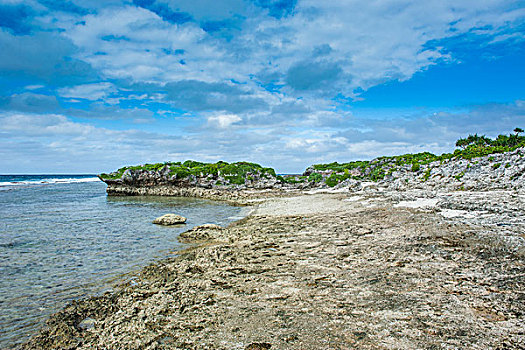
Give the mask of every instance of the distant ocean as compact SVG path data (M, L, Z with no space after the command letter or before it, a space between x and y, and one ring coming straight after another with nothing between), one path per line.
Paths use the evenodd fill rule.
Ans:
M0 175L0 348L10 348L25 340L44 324L45 318L73 299L95 295L111 288L112 281L138 269L157 259L174 255L181 246L177 240L178 233L197 225L208 223L227 224L243 216L244 209L206 200L165 197L107 197L105 193L106 185L93 175ZM150 223L154 218L169 212L177 213L189 218L185 227L162 227Z
M0 175L0 190L12 189L16 187L25 186L29 186L51 184L78 183L85 182L99 182L100 180L94 175Z

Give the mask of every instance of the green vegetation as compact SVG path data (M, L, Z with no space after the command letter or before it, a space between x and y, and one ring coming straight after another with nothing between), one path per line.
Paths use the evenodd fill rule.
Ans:
M426 181L430 178L431 174L431 170L429 167L424 173L423 177L424 181Z
M336 162L325 164L319 164L313 165L314 170L318 172L325 172L327 176L325 181L327 185L332 187L349 178L363 179L377 181L392 175L394 171L407 166L412 172L416 173L420 171L422 167L434 162L445 163L451 160L455 160L464 159L469 160L479 157L512 151L521 147L525 147L525 136L520 136L524 131L520 127L513 130L515 134L501 135L494 139L484 136L470 135L466 138L460 139L456 142L457 149L452 153L445 153L440 155L436 155L426 152L387 157L380 157L372 161L356 161L345 163L340 163ZM426 181L430 178L430 168L426 166L422 176L423 180ZM455 176L459 180L464 174L462 173ZM496 157L489 157L489 161L494 161ZM495 165L494 169L496 169L501 165ZM478 164L478 161L474 161L473 164ZM352 172L358 175L351 175Z
M466 174L464 172L460 172L459 174L454 176L454 179L455 177L457 181L458 179L458 181L462 179L461 178Z
M191 176L200 177L210 177L217 178L221 176L231 184L244 184L247 179L254 181L254 175L258 174L258 176L265 178L272 178L276 176L274 169L270 168L265 168L256 163L243 162L229 163L221 161L214 163L204 163L191 160L183 162L170 162L124 167L119 169L115 172L108 174L100 174L101 178L106 179L117 179L121 178L126 170L135 171L148 171L161 172L166 171L168 176L177 179L185 179Z
M303 183L307 181L308 177L306 176L287 176L283 178L283 182L285 183L292 184Z
M343 181L348 178L349 178L348 175L345 174L341 175L334 173L333 173L327 178L326 178L325 182L329 187L333 187L337 185L339 183Z
M343 181L350 179L378 181L391 176L396 171L411 171L423 181L427 181L431 175L431 163L438 162L442 164L452 160L464 159L469 160L479 157L512 151L521 147L525 147L525 136L520 136L524 131L520 128L514 128L514 134L500 135L494 139L476 134L457 140L456 145L457 149L452 153L437 155L427 152L377 158L371 161L354 161L346 163L335 162L324 164L316 164L312 166L314 171L307 176L276 176L274 169L262 167L258 164L246 162L229 163L221 161L214 163L206 163L189 160L182 162L169 162L127 167L123 167L112 173L99 175L103 179L120 179L127 170L134 171L148 171L159 172L173 179L183 179L199 177L210 177L217 180L216 184L245 184L246 180L253 181L259 178L274 178L281 183L293 184L302 183L320 183L324 181L327 186L333 187ZM491 168L496 169L500 167L501 163L496 163ZM464 174L463 172L455 176L458 181ZM492 156L487 159L492 162L496 159ZM507 163L504 168L512 166ZM471 163L478 164L478 160ZM467 168L472 166L468 163Z
M336 162L331 163L327 164L319 164L313 165L313 169L320 171L332 170L338 172L343 172L345 169L350 170L359 168L364 169L368 166L370 162L368 161L353 161L355 162L344 163L340 164Z
M318 183L322 181L323 179L322 175L318 173L313 173L309 175L308 180L310 182Z

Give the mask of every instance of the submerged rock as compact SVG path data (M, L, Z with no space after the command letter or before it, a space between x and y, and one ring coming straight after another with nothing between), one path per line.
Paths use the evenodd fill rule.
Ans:
M156 218L153 222L155 224L167 226L172 225L181 224L185 223L187 219L185 217L175 214L173 214L169 213L171 214L166 214L160 217Z

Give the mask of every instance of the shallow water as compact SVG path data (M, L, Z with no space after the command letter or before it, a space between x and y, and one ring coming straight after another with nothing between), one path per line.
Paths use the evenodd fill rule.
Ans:
M165 197L106 197L105 184L101 182L72 181L46 184L37 183L4 186L0 194L0 348L10 347L25 340L40 327L47 316L62 307L70 300L99 293L110 288L112 279L141 267L156 259L173 255L181 246L177 240L178 233L197 225L208 223L226 224L242 216L242 209L217 202L205 200ZM150 223L154 218L169 212L173 212L188 217L187 224L179 227L162 227Z

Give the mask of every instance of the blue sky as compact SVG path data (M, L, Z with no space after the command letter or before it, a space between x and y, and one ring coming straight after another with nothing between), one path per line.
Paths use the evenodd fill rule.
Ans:
M291 0L140 0L128 1L106 0L0 0L0 173L94 173L112 170L124 165L192 159L203 161L254 161L282 172L301 172L311 163L345 161L422 151L438 153L453 151L455 139L474 133L493 136L525 125L525 1L471 0L456 1L440 0L415 1Z

